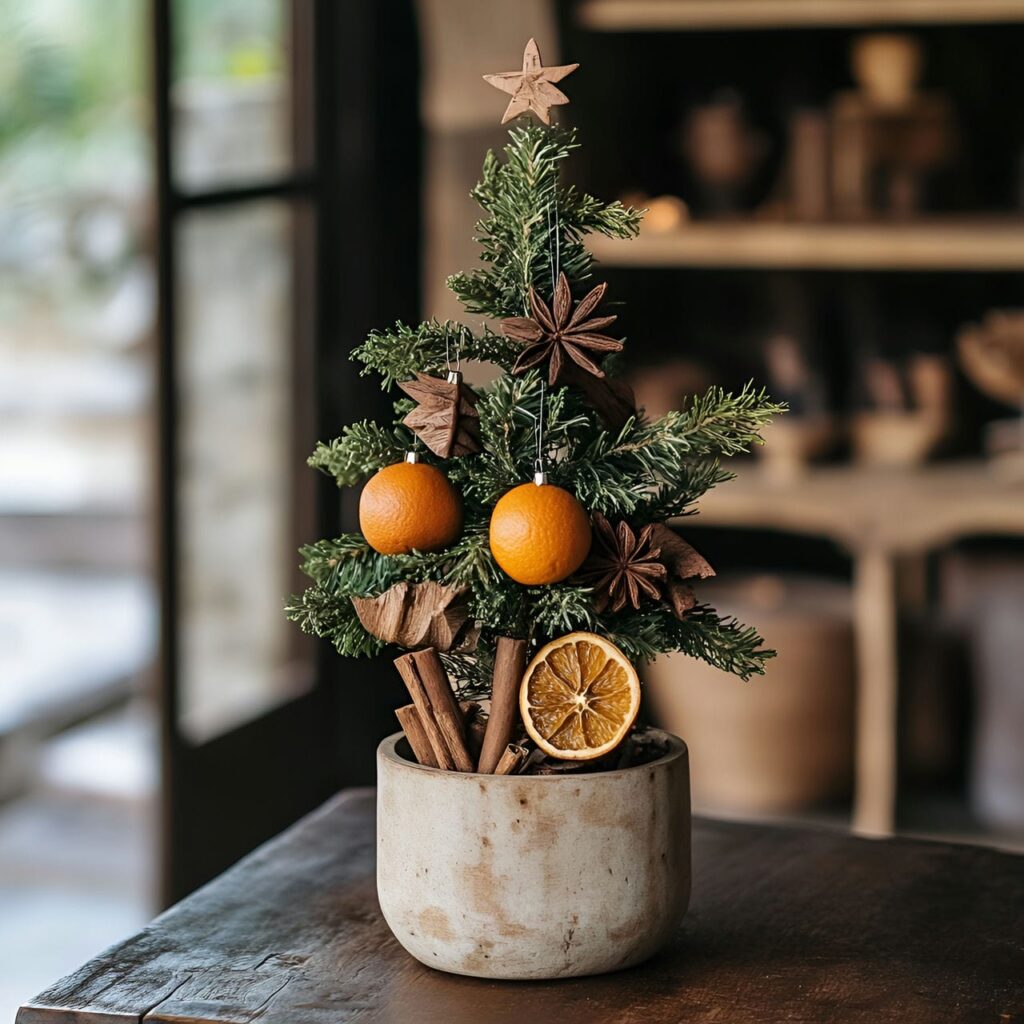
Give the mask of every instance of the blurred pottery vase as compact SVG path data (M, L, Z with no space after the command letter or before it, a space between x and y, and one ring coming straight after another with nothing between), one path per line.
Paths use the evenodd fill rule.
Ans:
M765 137L747 122L740 96L731 90L724 90L707 103L698 105L691 109L681 131L679 148L691 171L698 194L701 213L708 215L725 215L737 213L743 208L746 190L767 153L768 146Z
M695 362L677 358L666 362L642 368L630 374L629 383L633 388L638 408L643 408L649 417L661 417L672 411L684 408L688 397L702 392L708 387L708 375L706 370Z
M922 63L922 49L919 41L912 36L896 33L873 33L856 38L851 48L851 65L856 80L864 96L878 108L904 109L911 101L920 75Z
M901 411L870 411L853 415L851 423L851 439L856 461L865 465L896 468L916 466L923 463L946 434L946 424L928 413Z
M916 90L924 57L919 39L905 34L883 33L857 37L851 48L851 67L859 89L839 93L833 101L831 115L832 171L832 205L837 216L859 220L880 212L908 218L924 208L929 175L945 166L953 154L956 142L952 110L945 96Z
M869 394L877 407L854 414L850 422L851 441L856 461L865 465L885 467L908 467L922 464L948 435L952 418L952 376L947 360L940 356L917 354L909 360L906 369L906 388L895 365L883 360L869 360L864 372Z
M765 364L772 393L787 403L790 413L775 419L762 430L763 445L755 445L754 450L762 462L766 476L781 481L791 480L805 472L811 461L826 454L833 445L836 433L835 419L827 412L825 390L819 373L813 369L808 359L807 348L793 331L780 330L769 336L764 345Z
M957 347L960 364L966 375L976 387L989 397L1020 411L1019 417L992 422L986 432L986 450L999 472L1018 477L1024 476L1024 310L994 311L987 313L981 324L970 324L961 329L957 339Z
M852 785L854 653L848 590L831 582L795 577L760 577L738 585L705 585L701 591L724 612L759 624L767 645L779 652L767 665L765 677L749 685L733 685L721 671L680 654L656 659L646 670L647 690L657 718L668 730L686 729L694 768L692 791L695 811L739 816L790 813L847 795Z
M833 417L823 413L818 415L780 417L761 430L764 445L756 445L754 449L763 467L765 475L772 480L783 482L795 479L807 472L811 462L827 454L833 446L837 435L836 423Z
M660 195L645 202L647 211L642 222L642 230L648 233L661 234L670 233L683 227L689 219L689 211L685 202L679 197L672 195Z

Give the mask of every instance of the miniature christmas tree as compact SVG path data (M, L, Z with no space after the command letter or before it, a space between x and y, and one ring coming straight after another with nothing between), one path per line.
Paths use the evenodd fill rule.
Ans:
M305 631L329 639L344 656L371 656L393 643L412 652L396 662L415 700L402 722L419 760L450 768L493 771L503 753L520 764L525 754L506 751L520 710L529 735L550 755L580 759L599 757L615 747L631 727L640 691L634 667L665 652L680 651L747 679L771 656L756 631L699 603L690 585L714 571L677 532L672 520L693 513L702 494L730 478L720 459L747 450L779 407L749 385L736 395L713 388L680 411L652 420L636 409L630 388L614 373L624 347L583 239L591 232L624 239L637 235L642 212L583 194L561 180L561 166L577 147L575 131L549 125L548 107L568 101L554 85L576 67L544 68L532 39L521 71L486 78L512 96L504 120L516 119L502 158L490 151L473 195L485 214L478 224L483 268L454 275L448 283L474 322L426 322L372 333L352 354L366 373L379 374L384 389L400 388L392 428L365 421L346 427L338 439L319 445L309 461L345 488L365 484L360 503L360 531L303 548L303 567L313 585L289 604L288 613ZM464 700L493 695L483 758L473 748ZM490 385L471 390L457 369L464 360L487 361L501 370ZM565 674L577 679L571 707L565 704ZM524 674L527 654L541 648ZM556 701L545 720L544 698Z

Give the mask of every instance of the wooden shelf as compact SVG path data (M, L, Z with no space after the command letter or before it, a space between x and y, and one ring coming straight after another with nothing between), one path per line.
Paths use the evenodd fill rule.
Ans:
M586 28L601 31L654 31L752 29L795 27L861 27L918 24L973 24L1024 22L1024 0L584 0L577 7L578 22Z
M928 550L969 535L1024 536L1024 481L1001 475L983 460L965 460L894 469L850 465L813 467L794 479L775 479L758 460L728 464L738 475L728 486L713 489L700 500L700 515L685 521L687 526L724 526L746 528L768 528L825 537L854 552L868 546L892 552L911 553Z
M859 224L723 223L695 222L671 233L642 232L638 239L628 241L591 237L593 254L605 265L620 267L711 267L891 270L1012 271L1024 269L1024 222L1002 219L905 224Z

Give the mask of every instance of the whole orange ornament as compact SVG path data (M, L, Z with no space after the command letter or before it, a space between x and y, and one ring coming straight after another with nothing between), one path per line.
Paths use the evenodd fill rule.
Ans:
M360 529L372 548L384 555L405 554L413 550L436 551L445 548L457 539L462 529L462 503L459 495L445 475L436 467L416 461L408 461L384 467L367 482L360 497L359 510Z
M525 483L509 491L497 502L491 516L489 538L491 552L501 569L517 582L528 585L552 584L565 579L578 569L588 554L591 542L591 529L587 514L577 499L565 489L549 484Z

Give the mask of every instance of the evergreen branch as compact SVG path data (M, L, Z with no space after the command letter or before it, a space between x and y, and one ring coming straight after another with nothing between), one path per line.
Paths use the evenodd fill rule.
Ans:
M327 443L319 442L307 462L309 466L320 470L333 477L340 488L356 485L384 466L400 461L415 439L405 427L395 426L390 432L372 421L362 421L345 427L340 437Z
M578 145L573 131L532 124L511 129L503 163L490 151L485 160L482 178L471 194L488 216L476 224L484 268L451 276L447 284L469 311L496 318L526 314L530 286L535 286L548 298L553 288L556 251L558 268L574 284L578 284L590 277L593 259L581 241L589 231L616 237L635 237L643 214L616 203L606 203L558 183L560 165ZM552 234L558 232L557 246Z
M468 588L469 615L481 625L480 643L474 652L441 655L460 697L488 693L497 636L506 635L541 641L581 629L605 634L636 662L666 651L681 651L745 678L762 671L771 654L756 631L701 605L680 621L663 604L601 616L594 613L592 591L569 580L546 587L522 587L499 569L489 549L488 524L495 503L507 490L530 479L536 457L535 426L544 393L545 459L552 482L571 490L587 510L642 523L688 514L699 497L731 476L719 461L757 444L763 426L784 407L748 385L736 396L714 387L684 410L652 421L639 414L614 435L603 429L578 392L568 387L545 390L537 370L515 377L508 373L522 347L483 325L477 334L460 322L432 320L370 333L353 354L365 373L379 373L385 389L418 373L442 373L457 350L462 359L491 361L506 371L490 388L480 390L478 406L482 451L470 457L446 460L443 469L464 500L463 536L446 550L385 557L370 548L361 534L347 534L302 548L302 566L313 586L289 601L286 613L307 632L330 639L342 655L376 655L385 645L362 628L350 598L378 596L396 583L429 581ZM636 235L642 214L617 203L605 203L559 182L561 164L577 146L574 132L532 123L512 129L503 159L490 152L473 195L485 213L477 226L484 268L452 277L449 283L469 311L497 318L525 313L531 285L549 300L557 265L576 288L591 275L593 262L582 241L590 231L624 239ZM335 441L318 445L309 464L330 474L340 487L356 485L381 468L400 460L415 436L399 422L415 404L404 396L395 403L396 424L390 430L367 421L346 427Z
M349 598L330 592L320 586L314 586L290 599L285 609L287 617L298 624L305 633L330 640L340 654L355 657L369 657L380 653L386 645L364 629Z
M533 634L545 641L578 630L592 631L596 625L596 617L593 607L592 588L564 583L531 591L530 613L534 624Z
M494 658L494 644L481 642L473 652L465 653L441 652L440 657L459 700L470 700L490 695Z
M746 680L764 672L764 662L775 656L775 651L765 648L763 639L754 628L740 624L735 618L723 618L709 606L699 605L679 621L666 607L611 617L602 621L603 631L634 663L650 660L661 654L676 651L684 653Z
M782 407L767 400L764 392L755 392L748 386L735 396L715 387L693 400L686 412L671 412L656 420L634 417L614 436L600 429L558 466L558 480L574 492L587 507L607 514L630 515L637 513L641 521L660 521L681 513L709 489L732 476L719 465L718 455L739 453L760 440L759 431Z
M685 463L678 478L661 483L638 507L636 523L661 522L677 516L694 514L696 510L690 508L697 500L715 486L733 479L735 474L723 469L718 458L705 458Z
M335 539L324 539L300 548L301 566L302 572L316 583L333 592L337 591L337 578L340 566L346 562L365 558L371 554L371 549L362 534L347 534Z
M669 415L681 417L681 432L692 455L731 456L749 451L753 445L762 443L760 433L773 417L785 412L786 404L772 402L765 389L755 390L749 381L738 394L733 395L718 387L712 387L702 396L695 396L684 412Z
M487 510L508 489L532 477L536 455L535 423L540 411L542 379L535 370L520 376L502 376L482 397L477 407L483 451L470 462L464 460L452 470L452 478L461 488L465 498ZM578 438L591 430L590 422L578 399L568 388L545 391L545 455L554 470L560 454L575 446Z
M352 358L363 363L362 377L374 371L382 376L382 387L387 391L395 382L411 379L415 372L440 373L447 369L449 361L454 365L457 358L493 362L505 369L511 368L520 351L520 346L485 326L478 336L465 325L458 322L429 320L413 327L399 321L389 330L371 332L363 343L353 351Z

